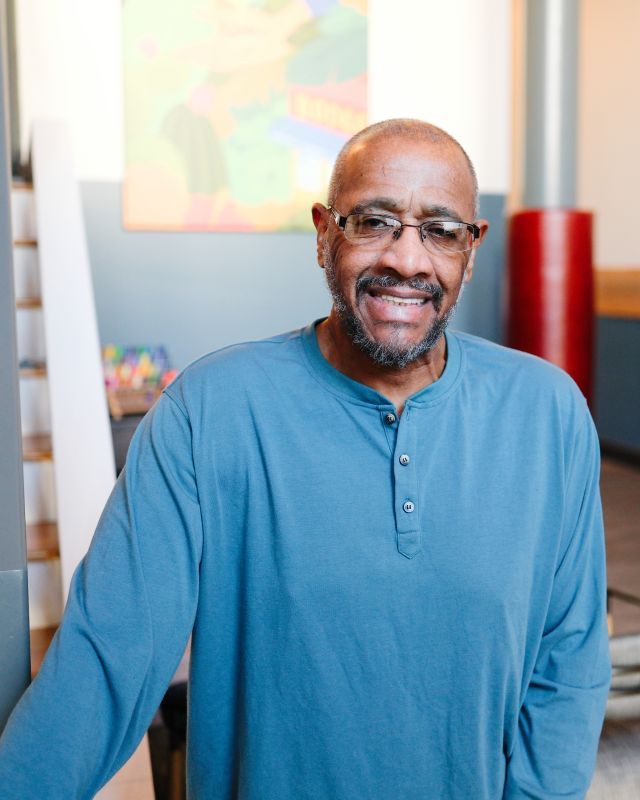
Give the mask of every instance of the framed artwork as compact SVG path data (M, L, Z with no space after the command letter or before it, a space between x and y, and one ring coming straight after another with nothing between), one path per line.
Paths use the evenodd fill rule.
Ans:
M367 124L367 0L183 0L179 3L159 3L155 0L125 0L123 4L125 107L125 169L123 203L125 228L148 230L273 231L311 230L310 205L325 198L332 161L348 138Z

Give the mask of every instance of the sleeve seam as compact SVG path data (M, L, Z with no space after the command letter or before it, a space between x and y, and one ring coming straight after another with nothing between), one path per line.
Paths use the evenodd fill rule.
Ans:
M179 410L181 414L189 425L191 431L191 426L189 417L187 412L183 405L173 394L169 392L169 388L165 387L163 390L163 394L165 394L176 406Z
M563 547L559 548L558 557L554 574L560 570L573 544L587 493L589 485L590 479L588 479L585 484L580 500L580 504L571 532L565 531L567 520L563 518L562 527L562 541L566 539L566 543ZM574 476L576 468L576 454L577 442L579 438L587 433L587 429L589 422L589 418L586 414L578 431L575 435L571 455L571 459L565 480L566 480L565 486L569 486Z
M165 387L163 393L171 400L178 410L188 426L190 439L189 446L192 470L193 470L193 479L196 495L196 499L199 509L201 533L200 552L200 560L202 556L204 540L205 523L198 482L198 478L194 455L193 440L193 428L187 411L183 404L169 391L169 387Z

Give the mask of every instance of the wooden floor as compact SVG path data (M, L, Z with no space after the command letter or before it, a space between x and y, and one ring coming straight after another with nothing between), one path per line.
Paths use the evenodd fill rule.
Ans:
M602 464L601 488L605 525L605 532L607 552L607 578L608 586L640 597L640 467L604 457ZM614 600L611 606L615 634L640 632L640 607L635 607L623 602Z
M154 800L155 795L149 757L149 749L147 737L145 736L138 748L124 766L95 797L95 800Z

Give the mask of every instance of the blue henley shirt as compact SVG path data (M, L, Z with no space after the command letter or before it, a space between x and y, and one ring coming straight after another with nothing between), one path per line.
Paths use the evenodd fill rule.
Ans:
M130 756L150 722L192 632L188 738L188 795L195 800L476 800L583 798L592 773L609 680L603 535L598 488L599 446L584 399L568 376L545 362L461 333L447 332L447 365L440 379L409 398L401 418L386 397L338 372L322 357L312 325L304 330L218 351L195 362L171 385L137 430L123 471L103 513L89 552L75 574L64 619L39 675L11 717L0 745L0 796L5 800L90 798Z

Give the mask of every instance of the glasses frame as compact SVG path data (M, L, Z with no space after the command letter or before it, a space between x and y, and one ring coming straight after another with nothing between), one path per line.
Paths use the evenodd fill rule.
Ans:
M391 215L385 214L372 214L370 215L392 220L399 223L399 227L395 228L392 234L394 241L399 238L404 227L418 228L421 243L426 247L428 237L423 234L423 226L436 222L454 222L466 226L468 231L472 234L472 245L464 250L454 251L448 251L451 253L458 252L463 253L472 250L476 241L480 238L480 228L476 224L459 220L454 220L447 218L434 218L419 224L402 223L399 219ZM347 240L357 245L366 243L367 239L357 240L349 239L344 233L348 218L352 216L363 216L362 212L350 214L344 216L332 206L326 207L331 213L337 226L343 233ZM371 242L380 237L370 237ZM438 250L438 253L446 254L446 251ZM433 245L436 250L438 245Z

